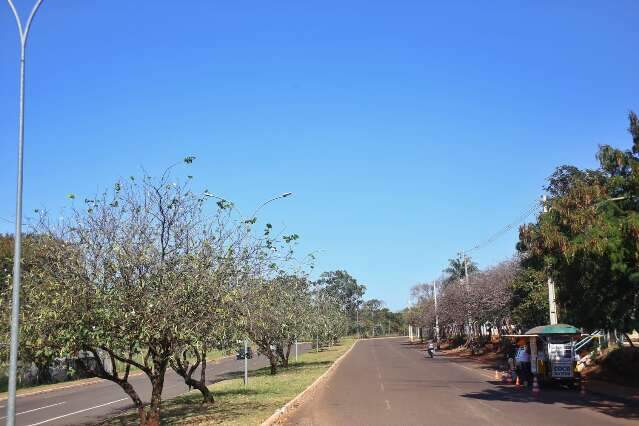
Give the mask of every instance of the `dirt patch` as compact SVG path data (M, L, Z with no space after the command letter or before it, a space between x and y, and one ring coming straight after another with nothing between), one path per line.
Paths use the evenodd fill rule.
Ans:
M639 348L625 347L607 351L598 357L593 365L586 368L582 373L588 378L610 382L639 389Z

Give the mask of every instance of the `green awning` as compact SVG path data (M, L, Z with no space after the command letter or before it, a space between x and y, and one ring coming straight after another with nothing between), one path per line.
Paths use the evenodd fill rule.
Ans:
M528 335L537 335L560 334L580 334L580 330L575 327L571 325L565 324L557 324L553 325L548 325L538 326L533 328L529 330L524 334Z

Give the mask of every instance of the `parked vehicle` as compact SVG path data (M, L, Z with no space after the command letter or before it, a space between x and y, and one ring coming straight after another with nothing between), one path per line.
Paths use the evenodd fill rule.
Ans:
M239 349L238 350L236 356L236 360L248 359L252 359L253 357L253 352L251 347L247 347L246 355L243 347Z

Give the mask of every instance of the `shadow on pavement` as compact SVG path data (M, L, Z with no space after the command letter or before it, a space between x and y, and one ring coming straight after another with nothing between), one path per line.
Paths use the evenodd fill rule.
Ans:
M497 385L497 387L479 392L467 393L462 395L463 397L481 400L492 401L501 401L523 403L562 404L569 410L584 408L590 408L604 414L619 418L632 419L639 419L639 404L630 404L626 401L603 397L593 394L588 394L583 398L576 390L561 390L549 388L541 389L539 397L535 397L529 389L525 388L516 388L511 386L501 385Z

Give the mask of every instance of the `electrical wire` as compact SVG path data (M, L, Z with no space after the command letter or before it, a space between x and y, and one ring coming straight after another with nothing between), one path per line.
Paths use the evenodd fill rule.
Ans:
M485 240L479 243L468 250L465 251L465 253L476 251L489 245L508 232L517 226L518 226L527 218L532 214L536 212L541 208L541 204L539 200L536 200L535 203L528 208L512 222L505 226Z

